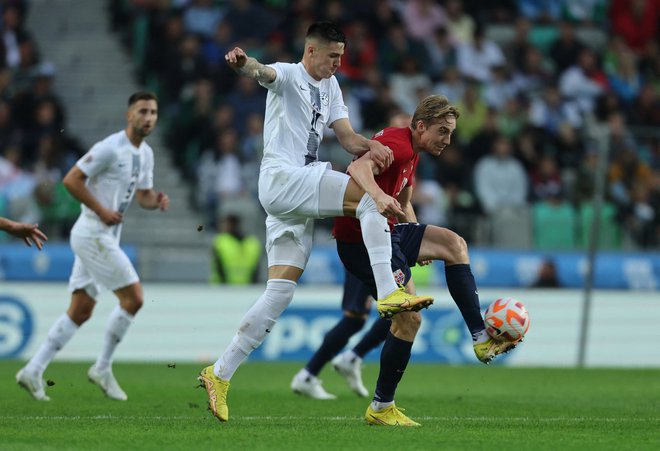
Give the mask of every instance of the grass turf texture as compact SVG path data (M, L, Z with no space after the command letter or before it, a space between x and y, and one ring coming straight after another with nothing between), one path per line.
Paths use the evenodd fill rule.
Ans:
M203 365L139 364L115 364L114 373L130 398L126 403L108 400L98 388L87 381L88 363L53 363L45 374L55 384L46 390L52 400L46 403L35 401L15 383L14 375L22 363L3 360L0 364L0 450L92 449L96 450L261 449L312 450L375 449L403 450L440 449L519 449L523 450L660 449L660 370L576 369L541 369L475 366L456 367L414 364L409 367L397 395L397 405L406 408L406 413L422 424L422 428L390 428L367 426L362 419L369 401L353 395L329 366L321 375L327 390L340 396L337 401L315 401L295 395L289 389L290 380L301 365L293 363L249 363L239 368L229 393L230 422L220 424L208 411L205 391L197 386L196 375ZM373 386L377 375L377 365L369 364L364 369L366 386Z

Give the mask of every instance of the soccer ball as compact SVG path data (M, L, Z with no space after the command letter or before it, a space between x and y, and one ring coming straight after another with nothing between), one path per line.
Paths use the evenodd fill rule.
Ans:
M517 342L521 340L529 329L530 321L529 315L523 303L513 298L500 298L491 303L487 309L485 315L485 324L487 333L496 340L503 341Z

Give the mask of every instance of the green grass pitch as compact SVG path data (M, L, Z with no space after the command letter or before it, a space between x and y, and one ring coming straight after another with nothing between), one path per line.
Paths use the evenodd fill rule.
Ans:
M48 389L51 402L37 402L15 384L14 375L22 363L16 361L1 361L0 366L0 450L311 450L497 450L504 449L527 450L660 450L660 370L513 368L498 366L451 366L411 364L397 393L397 405L422 424L422 428L388 428L366 425L362 418L369 402L352 394L330 367L321 374L326 390L339 396L337 401L314 401L290 393L289 384L300 363L248 363L240 368L233 380L229 396L230 422L221 424L210 415L204 390L197 387L196 375L203 365L115 363L114 373L129 396L128 402L110 401L85 377L89 364L56 362L47 371L46 378L55 384ZM364 369L366 386L374 386L378 366L369 363Z

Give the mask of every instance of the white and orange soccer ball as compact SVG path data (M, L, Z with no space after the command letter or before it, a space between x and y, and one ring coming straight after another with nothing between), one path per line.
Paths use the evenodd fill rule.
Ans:
M499 341L519 342L524 337L529 328L530 322L529 315L526 308L522 302L513 298L500 298L491 303L485 313L485 322L487 333L495 339Z

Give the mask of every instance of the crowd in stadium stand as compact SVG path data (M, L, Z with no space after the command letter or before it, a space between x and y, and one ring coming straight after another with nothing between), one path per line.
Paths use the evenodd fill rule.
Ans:
M41 228L57 236L66 235L79 212L79 206L68 194L61 184L62 178L81 153L81 149L75 138L65 134L65 112L61 101L53 89L53 82L56 75L54 65L40 53L37 43L25 26L25 18L28 11L28 2L21 0L0 2L0 216L10 217L18 221L42 224Z
M238 45L262 62L299 61L307 25L316 20L330 20L341 24L349 40L338 76L354 129L367 136L383 128L398 113L412 114L417 101L429 94L445 94L462 111L453 143L437 160L424 155L419 166L414 200L420 221L451 227L471 242L557 248L585 247L589 238L596 170L603 147L592 132L604 124L610 133L602 227L608 248L659 249L660 241L660 0L322 0L107 0L112 29L135 58L138 81L159 94L161 126L177 167L194 189L193 203L212 225L227 198L256 204L256 181L261 153L266 90L251 80L236 76L224 62L224 53ZM3 15L5 65L1 73L0 134L4 143L0 163L0 192L5 192L4 162L13 161L16 169L38 177L48 166L48 147L63 146L59 131L64 116L55 98L37 94L37 77L24 76L29 35L11 22L5 7ZM330 133L321 146L327 158L342 154ZM74 148L58 148L58 170L70 163ZM8 139L15 127L24 133L24 140ZM19 91L27 92L29 103L15 101ZM333 161L338 170L348 163L346 158ZM7 48L13 30L17 49Z

